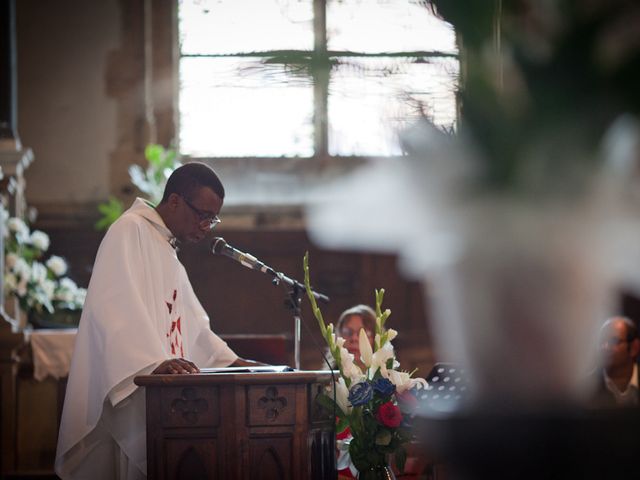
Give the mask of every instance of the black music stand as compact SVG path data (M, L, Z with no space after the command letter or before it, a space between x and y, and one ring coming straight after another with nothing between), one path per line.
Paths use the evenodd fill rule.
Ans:
M449 363L436 363L426 378L428 385L425 389L418 391L417 397L419 402L418 414L424 416L439 416L453 413L459 411L463 406L469 394L469 387L465 368L455 364Z

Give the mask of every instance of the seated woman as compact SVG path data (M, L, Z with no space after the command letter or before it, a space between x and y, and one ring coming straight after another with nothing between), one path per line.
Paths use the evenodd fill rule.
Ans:
M376 314L372 308L364 304L360 304L352 307L344 311L340 316L335 329L337 336L344 338L345 342L344 346L348 352L354 355L354 363L362 369L365 368L360 357L359 340L359 331L364 328L372 346L374 341L375 335Z

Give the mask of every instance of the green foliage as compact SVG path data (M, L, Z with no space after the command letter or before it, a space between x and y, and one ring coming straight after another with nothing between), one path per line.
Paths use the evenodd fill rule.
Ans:
M124 210L123 203L118 199L114 197L110 197L108 201L98 205L98 209L102 216L99 221L95 223L94 228L97 230L105 230L121 216Z
M144 195L147 200L154 204L158 204L161 200L166 182L173 171L180 166L177 151L170 148L166 149L159 144L149 144L145 149L145 157L148 163L145 169L138 165L131 165L128 170L132 182ZM99 205L98 209L102 216L95 225L96 230L106 230L124 212L124 205L117 199L111 196L109 201Z
M148 200L155 204L159 203L161 199L167 179L171 174L180 164L177 158L177 152L172 149L164 149L161 145L151 144L145 148L145 157L148 162L148 167L144 170L138 165L130 165L129 172L132 182L139 190L145 194Z

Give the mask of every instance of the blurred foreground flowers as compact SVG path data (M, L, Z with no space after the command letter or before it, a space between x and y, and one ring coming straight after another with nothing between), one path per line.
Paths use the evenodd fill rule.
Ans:
M331 187L323 187L323 198L308 207L312 240L326 247L396 252L406 273L422 281L434 312L432 328L438 352L468 368L473 402L517 408L580 400L585 390L584 375L596 363L594 342L599 324L616 309L615 288L626 283L640 289L638 236L640 232L640 121L640 30L634 28L640 15L638 2L524 1L439 1L430 2L455 28L462 43L461 117L455 134L443 133L425 119L402 133L403 158L380 159Z

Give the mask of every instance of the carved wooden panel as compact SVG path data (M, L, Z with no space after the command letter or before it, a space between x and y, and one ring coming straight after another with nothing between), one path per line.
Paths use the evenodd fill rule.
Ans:
M331 478L336 478L337 474L335 467L336 462L335 453L335 432L332 430L322 430L318 429L309 433L310 470L311 480L321 480Z
M291 436L276 437L271 436L263 438L255 437L249 439L250 460L249 471L249 478L252 480L282 480L291 479L293 442Z
M198 387L186 386L181 388L163 389L162 396L162 403L161 412L163 425L178 427L187 427L195 425L206 426L217 426L219 422L218 407L219 397L217 388L211 388L207 389Z
M204 480L218 477L218 472L216 468L217 459L216 455L217 451L217 442L215 438L208 438L204 439L165 439L167 465L170 466L167 472L167 478L173 480Z
M295 386L270 385L270 386L263 385L251 386L247 388L247 411L248 425L252 426L265 425L291 425L295 423Z

